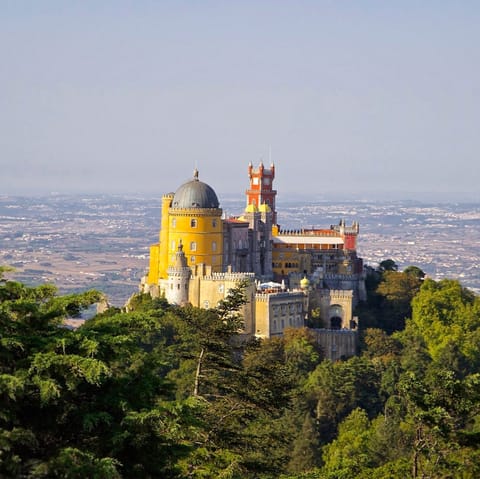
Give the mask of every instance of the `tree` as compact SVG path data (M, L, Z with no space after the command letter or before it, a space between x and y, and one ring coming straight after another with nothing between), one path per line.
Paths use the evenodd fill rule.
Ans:
M293 451L287 469L293 473L304 472L315 469L321 462L321 451L318 433L314 419L310 413L306 413L304 421L301 429L293 444Z
M425 277L425 273L423 270L416 266L411 265L411 266L406 267L403 271L403 273L414 276L418 279L423 280Z
M327 476L338 479L348 479L352 477L357 477L360 472L373 464L369 454L368 445L371 434L370 427L370 422L366 412L358 408L352 411L339 426L339 433L337 438L324 448L323 458L324 464L324 471L327 472Z
M366 358L354 357L347 360L334 363L327 361L322 362L310 375L304 386L305 393L309 402L313 404L321 444L329 443L336 436L338 424L354 409L358 407L363 409L373 418L382 408L380 396L380 375L373 363Z
M411 306L411 301L419 291L422 283L420 279L414 274L398 272L391 270L386 270L383 274L380 282L376 290L377 294L381 296L382 300L380 303L380 323L383 329L390 333L404 329L405 325L405 320L410 317L412 313Z
M472 371L480 366L480 349L478 345L480 340L480 298L476 296L469 290L461 286L458 281L444 280L437 282L427 278L423 283L419 293L412 302L413 310L412 320L410 327L414 333L419 335L424 342L427 350L433 360L438 360L442 355L445 357L446 350L459 352L472 365ZM460 358L464 365L466 360Z
M393 259L387 259L382 261L379 264L378 270L383 273L383 272L388 271L396 271L398 270L398 266Z
M0 288L0 334L2 346L0 356L0 398L2 405L0 420L0 476L5 477L150 477L177 477L179 459L189 454L201 428L193 412L199 409L199 404L171 401L170 385L165 378L165 357L157 346L162 314L130 313L104 314L88 321L75 332L61 326L65 317L79 313L102 296L94 291L73 295L57 296L54 286L47 285L31 288L21 284L7 281Z

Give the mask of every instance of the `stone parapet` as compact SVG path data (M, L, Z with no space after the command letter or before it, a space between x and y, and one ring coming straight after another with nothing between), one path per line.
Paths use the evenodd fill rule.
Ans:
M176 216L221 216L223 211L221 208L174 208L170 207L169 210L169 214Z
M269 293L257 293L255 294L255 298L256 300L265 302L272 298L285 299L292 298L292 299L300 297L302 298L305 296L303 292L273 292Z
M219 281L239 281L248 279L252 281L256 278L254 273L236 272L228 272L222 273L216 272L212 272L211 275L206 275L201 278L206 280Z

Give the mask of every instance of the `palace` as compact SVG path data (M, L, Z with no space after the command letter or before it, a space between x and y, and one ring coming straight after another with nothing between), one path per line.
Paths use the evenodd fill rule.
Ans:
M140 290L153 296L163 296L172 304L184 305L188 303L201 308L213 307L228 294L228 290L243 282L246 286L247 303L244 307L244 334L266 338L281 335L286 328L296 328L315 323L315 327L329 340L328 347L336 350L335 333L357 332L358 321L351 312L359 300L366 299L362 260L356 254L356 241L360 230L357 222L348 227L343 220L328 229L283 230L277 222L276 192L273 188L275 165L266 168L262 162L256 170L250 162L248 168L249 187L246 191L246 208L241 216L225 218L215 191L207 184L199 180L199 173L195 170L193 179L180 186L175 193L165 194L162 199L159 242L150 246L150 261L148 274L141 281ZM352 348L347 345L346 355Z

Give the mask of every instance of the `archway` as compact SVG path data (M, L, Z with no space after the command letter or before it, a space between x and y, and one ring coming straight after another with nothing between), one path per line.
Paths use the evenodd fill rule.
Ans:
M330 329L338 330L342 328L344 312L342 306L338 304L335 304L330 306L328 315L329 319L329 325Z
M330 318L330 329L337 330L341 329L342 323L342 318L338 316L334 316Z

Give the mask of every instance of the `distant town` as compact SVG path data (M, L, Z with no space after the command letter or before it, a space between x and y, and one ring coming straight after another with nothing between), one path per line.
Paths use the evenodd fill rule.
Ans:
M6 276L31 285L53 282L62 294L96 288L105 293L112 305L121 306L137 291L139 282L148 267L149 246L158 240L161 194L157 197L127 196L76 196L54 195L38 197L19 197L2 195L0 199L0 264L12 266L16 270ZM401 269L410 265L417 265L432 279L459 279L464 286L480 293L480 203L426 203L410 201L381 202L377 201L292 201L278 199L278 222L282 227L294 229L317 227L326 228L342 219L359 222L358 253L367 265L375 267L384 259L393 259ZM243 198L219 200L226 215L238 215L245 206Z

